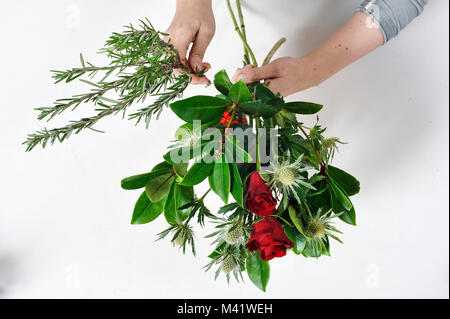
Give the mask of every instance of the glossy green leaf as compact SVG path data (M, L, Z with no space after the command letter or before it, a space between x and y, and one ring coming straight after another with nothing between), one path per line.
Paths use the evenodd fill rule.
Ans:
M187 186L193 186L199 184L203 181L209 176L210 176L213 171L214 167L214 163L205 163L205 162L201 160L196 162L192 165L192 166L188 171L186 175L181 182L180 185Z
M356 214L355 209L352 204L352 208L350 210L346 210L341 203L330 188L329 189L329 195L331 199L331 205L333 210L336 214L340 214L339 218L348 224L355 226L356 226Z
M168 223L173 225L183 221L189 216L192 210L192 206L182 210L178 209L191 202L194 198L194 192L192 187L187 187L178 185L177 183L173 183L170 188L165 205L164 210L164 215Z
M235 162L233 160L232 163L230 163L232 175L232 179L231 192L233 197L238 204L243 207L243 186L241 178L237 167Z
M161 201L165 197L166 197L169 192L171 184L175 181L175 174L172 172L170 172L159 176L151 180L146 184L145 189L146 193L149 198L151 202L155 203Z
M275 105L266 104L260 100L256 100L258 101L252 101L244 102L239 104L239 110L246 114L248 114L256 116L260 116L266 118L272 117L274 115L278 112L279 112L281 108L274 106Z
M343 190L347 196L352 196L357 194L360 190L360 182L356 178L344 171L338 168L329 165L327 169L327 173L329 177L333 180L333 182Z
M214 84L217 90L223 94L227 96L229 95L229 91L233 84L232 84L226 71L225 70L221 70L215 75L214 80Z
M169 170L165 169L161 169L159 170L153 171L149 173L132 176L126 178L121 181L121 187L126 190L134 190L144 188L147 183L151 180L157 177L170 172Z
M328 181L329 186L332 193L333 198L339 201L345 210L350 211L353 207L353 206L350 200L346 194L335 184L331 178L329 178Z
M226 161L226 157L224 153L220 161L215 161L214 164L213 174L209 175L209 182L211 188L227 205L230 191L231 181L229 166Z
M188 164L188 163L181 162L173 165L173 170L177 176L181 177L182 178L187 174Z
M267 103L275 98L276 96L271 90L262 84L260 83L253 83L248 85L250 91L254 96L257 100L261 100L263 103Z
M287 226L284 229L284 230L287 236L295 245L292 249L293 252L298 255L302 253L307 243L307 238L295 229L291 227Z
M252 98L252 96L246 84L241 80L232 85L229 91L229 96L233 102L238 103L250 101Z
M265 292L268 283L270 278L270 266L269 262L261 260L259 251L257 251L249 256L246 261L246 266L248 275L253 284L260 289Z
M209 122L221 117L228 107L228 103L224 100L216 97L204 96L195 96L193 97L175 102L170 105L171 108L176 115L183 120L191 123L195 120L200 120L203 122Z
M149 223L157 218L163 211L165 202L165 198L160 201L156 203L152 203L149 199L145 192L143 192L137 201L134 208L131 224L144 224Z
M289 206L288 210L291 221L295 224L294 225L299 232L306 237L308 237L305 235L303 223L298 215L296 210L293 206Z
M307 115L314 114L318 113L323 107L323 105L307 102L289 102L285 104L283 108L288 111L292 113Z

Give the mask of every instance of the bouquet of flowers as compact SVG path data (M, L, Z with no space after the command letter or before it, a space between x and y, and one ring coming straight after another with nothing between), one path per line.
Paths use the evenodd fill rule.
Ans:
M160 239L167 238L184 253L189 246L195 256L194 232L192 225L196 221L202 228L207 221L214 223L216 231L208 235L213 245L206 270L216 267L215 278L223 273L229 282L232 275L238 282L243 280L242 272L247 272L250 280L259 288L265 292L270 274L269 260L285 256L288 250L297 255L316 258L330 255L330 239L341 242L337 235L340 231L334 227L334 220L339 219L348 224L356 225L355 210L350 198L359 192L359 183L353 176L330 164L341 142L338 138L325 136L325 129L317 122L311 127L305 126L298 117L316 114L322 109L322 105L308 102L286 102L281 95L273 93L263 82L246 85L243 81L232 83L224 69L214 76L214 85L218 92L215 96L195 96L177 101L190 82L190 73L202 75L203 70L192 70L182 63L173 45L162 40L163 33L156 31L149 21L144 20L137 29L131 24L123 33L114 33L101 51L111 60L110 65L97 67L80 57L81 67L63 71L53 71L56 82L70 82L83 76L88 77L80 80L94 88L87 93L59 100L51 107L38 108L40 119L50 119L68 109L74 109L83 103L90 102L96 105L96 114L59 128L39 131L30 135L25 142L28 152L36 146L66 140L71 134L92 128L102 118L111 114L126 113L135 102L143 102L150 96L154 101L130 115L138 123L143 119L148 126L153 115L159 116L166 105L185 123L176 130L175 139L161 159L149 172L123 179L120 186L127 190L143 189L134 207L131 224L147 224L163 215L169 227L158 235ZM236 30L244 45L244 64L258 65L246 38L240 2L237 2L239 24L229 1L227 1ZM205 206L204 199L211 191L220 197L225 204L215 213ZM209 184L209 190L199 197L193 188L203 182ZM264 60L266 64L285 40L281 39ZM93 78L101 74L101 79L94 83ZM174 69L182 70L175 75Z

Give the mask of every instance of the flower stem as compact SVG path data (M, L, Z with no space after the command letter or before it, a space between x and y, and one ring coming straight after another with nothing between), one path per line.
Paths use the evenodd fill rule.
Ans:
M261 171L260 150L259 149L259 129L261 125L259 117L255 117L256 135L256 171L259 172Z
M263 66L269 64L271 61L273 57L280 47L286 42L286 38L283 37L277 42L268 54L264 60L263 64L262 64Z
M247 40L245 25L242 11L241 2L240 0L236 0L236 3L240 25L242 34L245 40L246 42ZM250 64L250 60L248 50L244 44L244 64L246 65Z
M241 31L238 24L236 17L231 6L230 0L227 0L227 4L229 12L233 21L233 23L235 27L235 29L242 41L245 47L250 55L252 62L252 63L256 68L258 65L258 64L255 57L253 52L244 36Z
M301 124L298 124L299 129L300 129L307 139L309 143L314 151L317 157L319 164L323 170L324 165L325 166L326 166L324 162L321 158L320 154L316 148L313 142L309 136L306 132Z

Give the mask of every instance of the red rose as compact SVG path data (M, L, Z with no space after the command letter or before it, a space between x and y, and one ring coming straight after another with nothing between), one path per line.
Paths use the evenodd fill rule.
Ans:
M281 257L286 255L286 249L294 247L294 243L287 237L280 223L273 217L268 216L259 222L253 225L251 232L251 237L245 247L251 252L258 250L260 251L260 259L267 261L277 257Z
M270 188L267 184L262 178L258 172L253 172L249 178L248 186L246 194L246 204L247 208L253 213L259 216L266 216L270 215L276 211L276 207L277 201L273 196Z

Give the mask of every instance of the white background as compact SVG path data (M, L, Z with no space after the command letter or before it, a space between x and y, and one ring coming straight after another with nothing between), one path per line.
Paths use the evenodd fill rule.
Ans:
M166 241L154 242L156 234L167 227L163 218L144 226L130 226L131 211L140 191L121 191L120 181L123 177L147 171L159 162L175 129L181 122L168 111L148 131L118 117L102 121L96 128L106 130L107 134L88 132L73 137L65 144L25 153L21 144L27 133L43 127L35 118L34 107L48 105L55 99L81 92L86 86L79 84L53 86L49 71L79 65L78 54L83 51L87 60L103 64L104 58L95 54L112 31L119 31L123 25L146 16L162 31L167 27L174 11L174 1L105 1L5 1L0 11L1 46L0 75L1 100L0 217L0 297L175 298L330 298L403 298L430 297L449 298L448 255L448 0L431 0L423 14L395 39L318 87L292 96L287 100L307 100L326 104L320 116L330 135L340 137L349 144L342 147L334 163L361 179L362 193L353 199L357 208L358 228L339 223L345 245L332 242L332 257L308 259L291 254L271 262L271 280L266 294L257 290L249 281L244 285L213 280L213 273L204 273L201 268L208 262L209 240L201 238L211 230L197 229L198 257L184 256ZM248 0L245 8L249 38L260 61L280 36L287 36L288 42L277 55L302 56L328 37L350 17L360 0ZM212 74L224 67L231 74L241 61L241 46L231 24L224 1L215 0L217 32L205 59L213 65ZM75 114L68 114L46 125L52 127L91 113L92 107L83 104ZM213 88L190 88L185 96L215 93ZM209 207L216 209L221 205L212 195L208 200Z

